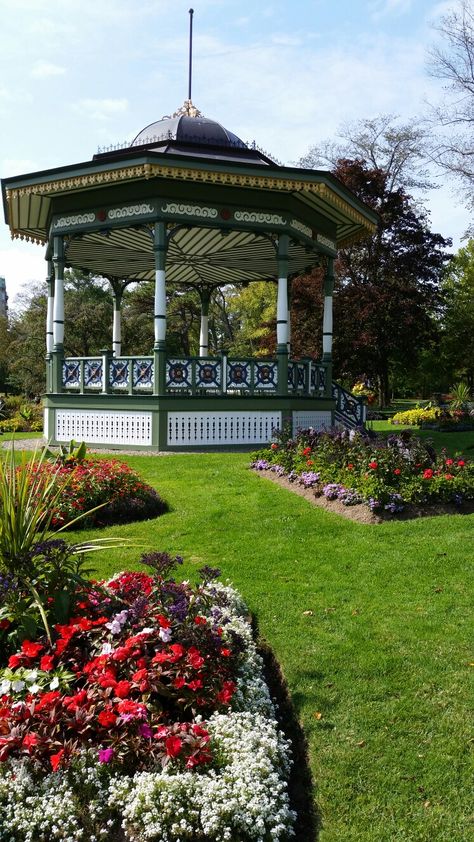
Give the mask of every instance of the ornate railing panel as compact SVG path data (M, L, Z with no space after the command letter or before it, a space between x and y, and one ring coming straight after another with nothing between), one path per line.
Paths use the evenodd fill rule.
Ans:
M332 397L336 400L335 421L341 424L345 427L353 428L364 424L366 417L366 407L363 400L350 393L338 384L333 382L332 385Z
M289 392L293 394L317 396L324 396L326 386L327 374L327 370L325 365L309 359L298 361L289 361L288 376L288 386Z
M278 363L276 359L248 358L229 359L224 355L212 358L186 357L166 359L165 386L167 393L198 395L212 394L217 395L231 394L250 395L276 394L278 387ZM62 368L62 386L65 391L76 391L80 393L96 392L128 394L153 392L155 382L154 357L136 356L113 357L108 353L101 357L71 358L64 360ZM321 397L325 394L327 374L326 365L310 360L290 361L288 368L288 394L303 396Z

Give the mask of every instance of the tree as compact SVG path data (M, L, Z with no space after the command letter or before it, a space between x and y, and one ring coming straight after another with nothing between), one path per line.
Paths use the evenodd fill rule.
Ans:
M400 187L410 190L414 189L421 190L431 189L435 186L428 180L427 173L428 147L425 127L416 119L401 124L395 115L386 114L373 118L369 118L345 124L339 130L340 142L328 141L319 146L313 146L299 162L302 167L313 168L329 165L333 170L337 166L337 162L342 159L363 160L372 170L381 170L386 174L385 189L389 192Z
M465 190L468 206L474 206L474 8L472 0L460 0L457 7L444 16L437 28L442 38L442 45L431 50L430 71L433 76L441 80L444 84L446 96L441 105L433 109L433 120L443 131L436 139L432 147L432 159L445 170L455 175Z
M448 265L446 274L445 287L447 297L443 329L442 349L452 372L452 380L458 379L467 381L472 388L474 384L474 240L470 240L465 248L461 248Z

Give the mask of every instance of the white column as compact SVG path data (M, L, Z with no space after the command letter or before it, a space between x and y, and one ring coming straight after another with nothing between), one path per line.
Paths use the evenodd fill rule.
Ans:
M53 350L53 318L54 296L54 269L52 260L48 260L48 272L47 283L48 287L47 308L46 331L46 349L48 356Z
M200 336L199 351L199 357L207 357L209 350L209 310L210 292L204 288L200 290L201 308Z
M54 239L54 246L53 261L55 269L55 276L53 314L53 342L54 350L58 350L62 351L64 339L64 245L62 237L56 236Z
M113 328L112 347L114 357L118 357L121 356L121 297L114 294Z
M165 270L166 248L166 231L164 223L160 222L155 224L155 239L154 243L155 263L155 284L154 307L154 329L155 349L164 347L166 338L166 274Z
M324 281L324 300L323 323L323 360L331 360L332 356L333 326L333 289L334 285L333 262L333 258L328 258L328 262L327 269Z
M287 350L289 340L288 321L288 295L287 277L286 273L278 278L277 318L277 346L285 346L285 350Z
M208 332L209 328L208 323L209 321L208 316L201 312L200 338L199 357L208 357Z

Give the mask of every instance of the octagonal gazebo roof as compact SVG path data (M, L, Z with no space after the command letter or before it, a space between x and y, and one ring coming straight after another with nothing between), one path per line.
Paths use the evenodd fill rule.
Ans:
M66 265L106 276L140 281L153 279L155 270L153 249L152 222L166 220L170 234L166 265L169 280L190 286L212 286L275 278L277 270L275 234L289 234L289 274L299 274L320 263L322 254L334 255L338 248L373 232L378 217L330 173L282 166L217 122L204 117L189 100L174 115L150 124L138 133L130 145L100 152L87 162L4 179L2 185L6 220L13 236L48 243L53 235L66 235Z

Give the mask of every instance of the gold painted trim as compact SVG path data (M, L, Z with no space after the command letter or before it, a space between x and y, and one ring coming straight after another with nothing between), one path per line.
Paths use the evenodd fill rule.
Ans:
M131 180L148 179L155 177L196 182L228 185L278 191L299 192L304 191L318 195L321 199L336 208L353 221L372 233L376 230L376 225L336 194L331 188L324 184L307 182L303 180L272 176L235 173L178 167L147 163L135 166L99 172L41 183L20 188L10 188L7 192L7 201L9 205L14 200L32 194L56 194L86 189L93 189L98 186ZM14 231L12 236L21 236L18 231Z

